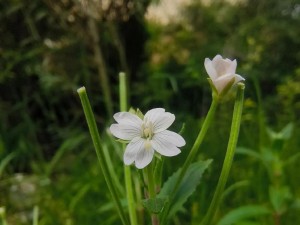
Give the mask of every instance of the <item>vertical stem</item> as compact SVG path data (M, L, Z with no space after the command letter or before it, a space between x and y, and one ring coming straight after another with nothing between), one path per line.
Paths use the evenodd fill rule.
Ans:
M6 211L4 207L0 207L0 224L3 225L7 225L6 218Z
M147 179L148 185L149 198L152 199L154 199L156 197L155 186L153 172L153 167L151 162L146 168Z
M211 105L207 115L205 119L201 129L189 154L186 160L185 161L177 181L174 187L172 194L171 194L169 203L168 203L163 212L161 219L161 224L164 225L166 221L168 212L169 210L176 193L188 168L192 161L195 157L204 138L209 127L210 126L214 116L216 110L218 105L218 98L217 96L213 96L212 104Z
M155 199L156 195L155 187L155 183L153 171L153 165L152 167L153 162L151 162L146 168L146 172L147 176L148 186L149 198L151 199ZM151 215L152 225L158 225L159 223L157 216L158 215L152 214Z
M128 207L130 220L131 225L137 225L136 205L133 193L133 189L131 173L131 167L129 166L124 165L125 182L126 190L126 195L128 203ZM127 111L128 106L127 105L127 92L126 77L125 73L120 73L119 76L119 82L120 106L120 110L123 111ZM123 143L123 148L124 150L125 146Z
M38 206L34 206L33 213L33 225L38 225L39 211L39 210Z
M79 95L82 105L87 122L92 140L94 145L98 160L107 185L112 196L113 201L117 209L117 211L121 219L123 225L129 225L129 223L126 217L121 204L119 196L118 196L116 188L111 177L112 177L109 171L107 163L105 160L105 158L102 147L101 142L100 136L98 130L94 116L88 97L86 92L85 87L80 87L77 91Z
M208 225L212 224L213 218L221 202L222 196L228 177L232 163L235 152L236 146L238 139L242 113L243 106L244 90L245 86L241 83L238 84L238 89L234 107L234 110L232 119L231 130L227 149L222 169L217 186L216 190L208 210L201 224L202 225Z
M198 152L200 146L212 121L218 104L218 102L217 98L214 98L211 105L208 113L202 126L201 130L198 135L194 144L186 160L185 161L179 177L176 183L173 194L175 192L176 192L188 168L192 161L195 157Z
M88 22L89 30L91 35L92 41L92 45L94 53L94 57L97 67L100 79L100 83L104 98L105 105L108 115L112 115L113 111L112 101L110 85L106 68L106 66L102 52L100 43L100 39L98 30L97 25L95 19L91 18L89 18Z

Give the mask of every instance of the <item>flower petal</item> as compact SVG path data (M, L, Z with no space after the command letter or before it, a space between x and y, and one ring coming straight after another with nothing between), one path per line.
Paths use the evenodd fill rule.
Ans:
M158 135L154 135L153 139L151 140L151 144L154 149L159 153L162 155L167 156L173 156L177 155L181 152L179 148L178 148L172 143L165 140Z
M135 162L135 166L139 169L141 169L145 167L152 161L154 153L154 149L152 147L148 148L143 147L137 154L136 157Z
M215 68L213 66L212 62L209 58L205 58L204 64L206 71L211 79L212 80L217 79L217 74Z
M120 124L129 124L133 126L141 127L142 121L137 115L127 112L119 112L113 115L114 119Z
M241 81L242 81L246 80L241 76L237 74L235 74L235 84Z
M113 135L118 138L125 140L131 140L136 137L139 137L141 134L141 126L139 127L126 124L125 125L121 124L113 124L110 126L110 130Z
M165 109L161 108L157 108L150 110L145 114L144 121L149 121L152 123L153 127L153 132L156 133L164 130L168 128L173 123L175 119L175 115L168 112L165 112Z
M233 74L228 74L223 76L222 76L217 79L214 81L213 82L215 86L218 91L218 93L221 93L226 86L232 79L235 75Z
M167 130L163 130L165 131L160 132L156 134L155 133L156 138L161 139L159 140L169 142L171 143L178 147L181 147L185 145L186 143L182 136L174 132Z
M235 72L233 73L229 72L233 69L231 68L234 68L234 64L231 63L233 62L229 60L225 60L221 58L218 58L214 63L214 69L215 69L218 76L219 77L220 77L224 75L229 74L229 73L234 74Z
M153 117L151 121L153 126L153 133L157 133L167 129L167 128L171 126L175 119L175 115L168 112L163 112L165 113L160 113L155 116L157 117Z
M155 117L156 119L157 114L164 113L165 111L165 109L161 108L155 108L150 110L145 114L144 118L148 118L148 120L152 121Z
M233 61L231 61L228 59L229 63L230 62L230 66L228 68L227 73L234 74L235 74L236 69L237 65L237 62L235 58Z
M137 156L138 152L143 151L144 147L144 144L145 140L141 138L135 138L128 144L125 150L125 152L123 158L125 165L129 165L133 163L135 160Z
M213 63L213 67L215 64L215 62L223 58L222 57L219 53L218 55L215 56L212 61Z

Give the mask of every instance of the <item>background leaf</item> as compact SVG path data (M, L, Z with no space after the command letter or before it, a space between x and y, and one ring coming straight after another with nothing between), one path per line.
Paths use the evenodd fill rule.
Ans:
M269 209L263 206L257 205L246 205L248 206L243 206L235 209L231 211L222 218L217 224L218 225L229 225L236 224L236 223L249 218L254 218L265 215L270 214L271 212Z

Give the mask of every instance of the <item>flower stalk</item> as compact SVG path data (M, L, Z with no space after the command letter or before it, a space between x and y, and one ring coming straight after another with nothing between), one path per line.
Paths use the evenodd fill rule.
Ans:
M185 161L175 186L171 196L170 195L169 202L163 212L161 219L161 224L164 225L166 222L167 216L170 209L170 207L177 191L183 179L185 174L193 159L194 159L198 152L199 148L202 143L207 131L210 126L212 122L218 105L219 99L217 95L213 95L213 99L210 108L202 126L190 152L188 156Z
M152 162L145 168L146 172L145 170L147 176L148 190L149 198L151 199L155 199L156 196L155 183L153 166L154 162ZM158 220L157 215L156 215L152 213L151 216L152 225L157 225L159 224Z
M120 201L120 197L118 196L116 188L111 178L112 177L110 174L107 163L106 164L104 153L102 148L100 136L98 130L92 109L87 95L85 87L80 87L77 91L79 95L84 112L86 118L90 133L94 146L100 166L109 190L111 194L114 203L123 225L129 225L128 219L127 218Z
M216 212L217 211L222 199L222 195L226 184L231 167L238 139L241 120L243 105L244 93L245 85L242 83L238 83L238 89L237 94L234 106L234 110L232 119L231 130L229 140L225 157L222 169L216 189L212 200L208 210L201 224L202 225L208 225L212 224L212 221Z
M125 182L126 190L126 195L128 203L128 207L130 220L130 224L133 225L137 225L136 205L133 193L133 188L131 174L131 167L126 165L124 165ZM119 77L119 89L120 107L120 111L127 111L128 106L127 105L128 100L127 97L127 90L126 77L125 73L120 72ZM123 144L123 151L125 148L125 144Z

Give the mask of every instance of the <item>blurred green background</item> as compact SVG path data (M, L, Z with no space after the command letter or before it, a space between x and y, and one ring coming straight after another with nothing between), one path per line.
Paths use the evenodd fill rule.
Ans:
M118 73L123 70L128 75L130 91L130 105L139 108L144 112L155 107L163 107L176 115L176 120L171 129L177 132L186 123L183 135L187 142L180 155L166 160L164 175L165 179L181 166L195 138L211 102L211 93L203 63L206 57L213 58L217 53L238 61L237 73L246 78L245 104L238 148L223 203L216 217L217 225L234 224L293 225L300 224L300 156L300 0L261 0L211 1L191 0L175 5L176 1L126 0L95 1L90 0L0 0L0 211L5 208L7 224L32 224L33 209L39 209L39 225L54 224L120 224L98 165L76 89L82 86L86 87L91 100L99 128L103 134L103 141L113 162L112 166L122 179L122 153L118 145L105 133L112 120L112 114L118 111ZM215 121L209 130L199 155L199 159L213 158L214 162L195 193L187 202L184 209L173 219L172 224L198 224L206 211L220 172L228 140L234 98L233 94L227 97L218 109ZM166 9L175 8L176 14L168 15ZM141 217L147 213L138 208Z

